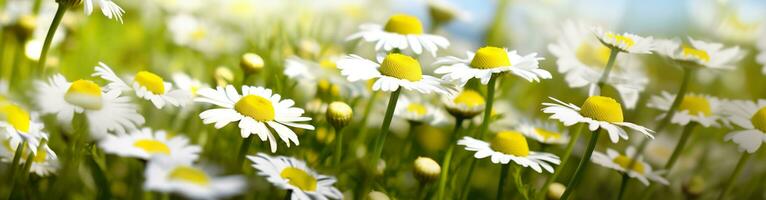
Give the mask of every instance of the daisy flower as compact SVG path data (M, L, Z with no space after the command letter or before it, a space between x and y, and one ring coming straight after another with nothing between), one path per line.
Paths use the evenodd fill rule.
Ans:
M566 126L571 126L578 123L582 123L587 124L590 131L595 131L601 128L608 133L610 139L613 143L617 143L621 137L623 139L628 139L627 133L623 127L632 129L638 131L653 139L652 130L629 122L624 122L621 105L612 98L601 96L591 96L586 99L581 108L571 103L566 103L552 97L549 98L557 103L542 103L546 107L541 110L545 113L552 114L549 118L558 120Z
M682 63L696 64L693 66L700 66L713 69L725 69L730 70L736 68L736 63L740 61L745 55L745 51L736 46L727 48L724 48L724 45L719 43L706 42L689 37L688 41L690 45L685 45L678 39L666 40L668 39L658 40L655 45L657 53L663 56Z
M110 82L108 83L107 88L125 91L133 89L138 97L152 102L156 108L161 109L167 104L170 104L174 106L180 106L190 98L187 93L182 90L174 89L172 84L163 80L163 78L151 72L145 71L141 71L135 74L132 81L124 81L116 75L112 69L103 62L99 62L99 66L94 67L96 72L91 76L102 78ZM127 84L127 82L133 82L132 87Z
M285 67L284 74L288 77L297 81L309 90L318 89L314 92L318 94L329 91L333 95L343 95L351 97L369 96L366 84L359 82L350 83L345 78L340 75L334 58L323 59L319 63L295 57L290 57L285 62Z
M527 137L531 138L541 143L546 144L566 144L569 140L569 136L566 130L561 131L555 123L547 123L540 121L533 122L527 122L521 123L518 127L519 132L523 133Z
M155 154L160 154L169 156L180 161L186 161L190 163L197 159L201 150L199 146L190 144L189 139L181 135L175 136L170 136L164 131L154 131L149 128L144 128L137 130L128 135L121 135L117 136L109 135L99 142L99 146L107 153L116 154L125 157L133 157L148 160Z
M601 43L605 45L611 49L616 49L622 52L640 54L650 54L654 47L653 38L651 37L643 37L636 35L628 33L619 34L608 31L604 31L601 27L597 27L592 30L596 37Z
M183 161L176 160L172 157L160 156L155 156L148 164L145 171L145 178L144 187L146 190L163 192L173 192L184 196L191 199L219 199L233 196L240 193L245 189L246 181L244 177L240 176L214 176L213 170L209 170Z
M452 56L442 57L438 58L434 65L441 66L434 71L438 74L443 74L442 78L449 81L457 81L461 87L472 78L480 79L481 83L487 85L493 74L500 74L509 72L531 82L538 82L542 79L548 79L552 78L551 74L547 71L539 68L539 62L542 58L533 53L522 56L515 51L511 51L501 48L488 46L478 49L475 53L468 51L465 59Z
M126 12L122 8L111 0L82 0L84 11L86 15L90 15L93 11L95 4L100 8L103 15L110 19L114 18L122 23L122 15ZM67 1L73 1L69 0Z
M33 148L33 152L34 156L31 163L30 168L30 172L37 174L39 176L46 176L51 174L58 170L60 166L56 153L46 144L40 147L41 151L37 151L37 147ZM15 148L18 146L11 145L9 140L3 140L3 146L0 150L0 156L4 162L12 162L12 161L17 149ZM21 155L20 163L25 163L30 151L24 149Z
M632 147L628 147L626 150L626 155L621 154L612 149L607 149L606 153L594 152L591 159L592 162L602 166L616 170L622 173L627 173L629 177L635 178L639 180L645 185L649 185L649 180L651 180L665 185L669 184L668 180L662 177L664 170L658 171L654 171L648 163L644 162L642 157L639 157L633 161L637 151ZM635 162L630 170L627 169L632 162Z
M225 87L217 87L216 89L206 88L202 89L198 92L199 96L195 101L213 104L221 107L206 110L199 115L205 125L214 123L216 128L219 129L232 122L238 122L238 126L242 137L246 138L253 134L257 135L262 141L269 141L272 153L277 150L277 142L275 137L271 130L289 147L293 143L299 146L299 141L297 136L290 127L303 129L314 130L314 126L302 123L312 120L311 118L302 116L304 110L293 106L295 102L289 99L284 99L278 94L274 94L271 90L262 87L246 86L242 86L242 94L240 95L232 84Z
M0 109L0 131L11 147L16 148L21 142L26 142L26 147L31 149L35 154L41 139L48 139L48 134L43 131L43 124L33 119L37 119L36 114L28 112L27 110L17 105L10 102L0 102Z
M483 96L477 92L473 90L469 89L464 89L455 95L446 95L442 98L442 102L445 106L448 112L455 117L459 117L468 119L472 118L477 115L484 111L485 105L485 100Z
M43 114L55 114L60 124L67 126L71 124L73 117L75 113L83 113L87 119L89 131L94 139L99 139L104 137L110 132L122 134L134 129L145 122L145 118L135 111L139 108L130 102L130 98L126 96L120 96L121 92L118 90L103 90L100 86L89 80L79 80L72 82L68 82L61 74L56 74L50 78L47 82L41 81L36 81L36 88L38 88L35 99Z
M430 52L432 56L436 56L436 52L439 48L444 49L449 46L449 41L445 38L441 36L428 34L424 33L423 27L419 19L414 16L403 14L397 14L390 17L385 26L374 24L363 24L359 27L360 31L348 37L347 40L356 40L361 38L366 42L375 43L375 50L389 52L394 49L405 50L410 50L414 53L420 55L424 50Z
M410 122L423 123L427 123L433 125L446 122L446 117L442 110L438 109L434 106L422 100L418 100L412 97L403 96L397 103L394 113L394 115L398 117L406 120Z
M187 102L181 102L181 104L185 105L192 102L193 98L197 97L197 92L202 88L208 88L209 85L198 80L192 78L188 75L184 73L179 73L172 74L173 83L182 91L186 92L186 96L193 97L191 98L186 98Z
M345 76L349 81L353 82L363 80L375 80L372 86L372 90L392 92L397 90L401 87L407 90L414 90L420 93L427 94L435 92L444 94L451 92L451 88L445 87L443 82L439 79L422 73L421 65L417 60L407 55L396 53L391 53L376 62L368 60L356 55L350 55L342 57L337 63L337 67L341 70L341 74Z
M531 168L541 174L543 169L551 173L555 170L550 164L554 164L558 165L560 162L559 157L549 153L546 153L530 151L526 139L522 133L514 131L502 131L497 133L490 143L467 136L458 141L458 145L464 145L466 150L475 152L474 157L480 159L490 157L492 162L498 164L507 164L512 161L519 166Z
M318 173L308 167L305 162L289 157L279 156L273 157L259 152L256 156L247 156L253 163L252 167L258 170L258 175L265 177L270 182L277 187L282 189L291 191L291 199L305 200L316 199L343 199L343 194L332 185L337 181L335 177L318 174Z
M721 106L722 100L712 96L699 94L685 94L676 112L671 119L672 124L685 125L691 122L696 122L705 127L718 127L719 125L718 121L724 119ZM664 91L658 96L652 96L647 106L653 108L666 112L669 110L676 95L671 94L668 92ZM667 113L664 113L656 118L660 119L664 118Z
M753 153L758 150L762 143L766 142L766 100L760 99L755 102L739 100L729 102L724 108L726 108L726 114L729 120L734 124L744 129L731 132L723 138L727 141L732 141L739 145L740 151L746 151L749 153Z
M611 51L608 47L600 43L584 25L569 21L564 24L557 42L548 46L549 51L557 58L556 62L559 72L564 74L567 84L572 88L590 87L590 95L595 94L596 87L608 63ZM615 88L620 95L620 99L623 101L627 108L633 108L638 101L639 93L643 91L648 83L648 79L642 69L640 60L630 56L623 59L617 59L612 71L606 83Z

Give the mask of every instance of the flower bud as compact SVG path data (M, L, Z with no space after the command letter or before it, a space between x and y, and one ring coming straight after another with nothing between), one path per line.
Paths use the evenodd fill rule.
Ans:
M234 75L232 71L228 68L223 66L220 66L215 69L214 76L214 78L216 82L217 85L222 87L234 81Z
M336 128L340 128L344 127L349 124L353 115L352 108L344 102L337 101L330 103L327 109L326 116L327 121L331 124Z
M240 66L243 71L247 74L256 74L263 70L264 66L264 62L262 58L258 55L254 53L246 53L242 55L240 62Z
M565 192L566 188L563 184L555 182L548 186L548 190L546 196L547 199L550 200L559 200L563 194Z
M416 178L423 184L429 183L437 180L441 172L441 168L439 164L431 158L423 157L418 157L414 162L414 169L413 173Z
M372 200L390 200L390 198L384 193L377 191L373 191L375 190L371 191L370 191L367 196L367 199Z

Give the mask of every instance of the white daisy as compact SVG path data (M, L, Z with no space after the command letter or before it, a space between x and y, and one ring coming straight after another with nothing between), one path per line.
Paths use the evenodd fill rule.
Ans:
M535 53L528 54L524 56L520 56L516 51L508 51L502 48L487 46L479 49L475 52L467 52L467 57L464 59L452 56L442 57L438 58L434 65L441 66L434 71L438 74L443 74L442 78L449 81L457 81L460 86L464 86L466 82L472 78L480 79L482 84L488 83L493 74L499 74L509 72L531 82L538 82L542 79L548 79L552 78L551 74L547 71L539 68L539 61L544 60Z
M445 106L447 110L451 115L468 119L472 118L484 111L485 107L485 100L483 96L477 92L473 90L469 89L464 89L455 95L443 95L442 102Z
M766 100L760 99L755 102L739 100L729 102L724 108L727 116L730 121L744 130L740 130L734 131L726 135L724 139L727 141L732 141L739 145L740 151L746 151L749 153L753 153L758 150L762 143L766 142Z
M683 99L678 107L678 109L671 120L671 122L679 125L686 125L691 121L696 122L705 127L718 127L719 125L718 121L723 119L722 106L722 101L715 97L709 95L695 94L685 94ZM653 108L666 112L669 110L676 95L670 94L669 92L663 91L660 96L652 96L647 106ZM663 113L656 118L661 119L668 113Z
M151 191L172 192L179 194L191 199L219 199L233 196L240 193L245 189L246 181L244 177L236 175L219 177L214 175L213 170L207 170L201 167L193 165L184 161L178 161L171 157L159 156L155 156L148 164L145 171L145 177L144 188Z
M61 74L56 74L46 82L40 81L36 82L37 93L35 99L43 114L56 114L59 123L65 126L70 126L75 113L82 113L87 117L89 131L94 139L99 139L104 137L110 132L122 134L134 129L145 122L145 118L135 111L139 108L130 102L130 98L126 96L120 96L120 90L102 90L100 86L89 80L78 80L70 83Z
M198 80L191 78L188 74L178 72L173 74L172 77L174 84L181 90L187 92L186 96L193 97L191 98L186 98L187 102L183 102L180 104L185 104L193 102L193 98L197 97L197 92L202 88L208 88L209 85Z
M394 115L400 118L407 120L411 122L426 123L434 125L446 122L446 114L440 109L423 100L417 98L411 97L405 95L398 99L397 105L394 111Z
M688 41L690 46L683 44L680 39L666 40L668 39L657 40L655 45L657 53L663 56L682 63L692 63L703 67L715 69L735 69L737 64L745 55L745 51L736 46L727 48L724 48L723 44L717 43L707 42L699 40L695 40L689 36Z
M552 97L549 97L557 103L543 103L544 107L542 112L552 114L549 118L559 120L566 126L571 126L578 123L582 123L587 124L590 131L595 131L601 128L608 133L611 141L616 144L620 138L624 139L628 139L628 135L622 127L626 127L638 131L653 139L652 130L632 123L623 121L623 115L621 105L612 98L601 96L591 96L586 99L581 108L571 103L566 103Z
M558 58L556 62L559 72L565 74L565 79L569 86L573 88L590 87L590 95L595 94L599 80L609 59L611 51L608 47L600 43L584 25L569 21L564 24L557 42L548 46L549 51ZM627 108L633 108L638 101L639 93L643 91L648 83L648 79L642 69L640 60L628 54L617 60L606 83L612 86L616 89Z
M10 145L15 149L20 143L25 142L26 148L31 149L35 154L41 140L48 139L48 134L43 131L43 124L35 119L37 119L36 113L30 113L25 109L11 102L0 102L0 133L3 137L3 139L7 139Z
M279 156L273 157L259 152L256 156L247 156L253 163L252 167L258 170L258 175L265 177L270 182L277 187L282 189L291 191L291 199L305 200L316 199L342 199L343 195L338 189L333 186L337 181L335 177L323 175L319 174L307 166L305 162L289 157Z
M32 153L34 154L30 168L30 172L37 174L39 176L46 176L51 174L58 170L60 166L56 153L46 144L43 146L41 146L42 150L37 152L37 147L34 148ZM0 150L0 156L3 162L12 162L14 156L16 151L17 146L12 145L9 140L3 140L3 146ZM30 151L25 148L21 155L20 163L25 163Z
M186 161L190 163L197 159L201 150L200 146L190 144L189 139L182 135L172 136L168 135L165 131L154 131L149 128L143 128L140 130L135 130L130 134L117 136L109 135L99 142L99 146L107 153L116 154L125 157L133 157L146 160L150 159L152 155L161 154L169 156L180 161Z
M625 150L627 155L623 155L612 149L607 149L606 154L595 151L592 156L591 161L599 165L616 170L622 173L627 173L630 177L638 179L645 185L649 185L649 180L655 181L665 185L669 184L668 180L662 177L664 170L658 171L654 171L648 163L644 162L642 157L639 157L633 161L636 153L634 147L629 147ZM629 171L627 169L632 162L634 162L632 167Z
M612 49L616 49L622 52L640 54L651 54L651 52L654 48L653 37L643 37L636 35L628 33L619 34L608 31L603 31L600 27L596 27L592 29L598 40L603 44Z
M376 24L363 24L358 27L362 30L348 37L347 40L351 40L362 39L366 42L375 43L375 50L389 52L394 49L405 50L409 50L418 55L425 51L430 52L432 56L436 56L436 52L439 48L444 49L449 46L449 41L445 38L441 36L428 34L424 33L422 25L418 18L410 15L401 14L397 14L390 17L387 23L383 26Z
M315 93L325 92L329 91L333 95L343 95L349 97L369 96L369 92L365 83L361 82L355 82L351 83L343 77L341 76L336 64L336 59L332 58L324 59L318 63L306 60L296 57L290 57L285 62L285 67L284 74L288 77L297 81L305 88L308 90L313 90L318 89Z
M103 15L110 19L114 18L122 23L122 15L126 12L122 8L111 0L82 0L84 11L86 15L90 15L93 11L95 4L99 7Z
M559 129L558 125L554 123L548 123L540 121L533 122L523 122L518 126L518 130L522 133L527 137L531 138L541 143L548 144L566 144L569 140L569 136L566 130Z
M141 71L135 74L131 81L124 81L116 75L112 69L103 62L99 62L99 66L94 67L96 72L91 76L103 78L102 79L109 81L108 88L125 91L133 89L137 96L150 101L159 109L163 108L166 104L170 104L174 106L180 106L187 102L191 98L187 93L182 90L177 89L173 89L173 85L169 82L165 82L163 78L151 72L145 71ZM132 89L126 82L133 82Z
M314 126L302 123L312 120L311 118L301 116L305 110L293 106L295 102L289 99L284 99L278 94L274 94L271 90L262 87L246 86L242 86L242 94L241 96L231 84L224 87L217 87L216 89L204 88L199 91L199 97L194 101L201 102L210 103L221 107L206 110L199 115L204 124L208 124L215 123L215 127L219 129L230 123L239 121L238 122L242 138L246 138L253 134L257 135L262 141L269 141L272 153L277 150L277 141L270 129L273 129L282 141L290 148L292 142L299 146L299 141L297 135L288 127L293 127L303 129L314 130Z
M352 54L341 58L337 63L337 67L341 70L341 74L345 76L349 81L353 82L363 80L375 80L371 89L378 91L379 90L392 92L397 90L401 87L407 90L414 90L421 93L428 94L433 92L442 93L451 93L453 88L446 87L440 79L427 75L422 74L422 69L420 63L415 59L409 56L397 53L387 54L384 59L379 59L377 63Z
M554 169L549 163L557 165L561 163L558 156L548 153L530 151L526 139L521 133L514 131L502 131L497 133L495 137L490 143L467 136L464 137L458 141L458 145L464 145L466 150L476 152L473 157L480 159L490 157L492 162L498 164L508 164L511 160L518 165L531 168L541 174L543 169L553 174Z

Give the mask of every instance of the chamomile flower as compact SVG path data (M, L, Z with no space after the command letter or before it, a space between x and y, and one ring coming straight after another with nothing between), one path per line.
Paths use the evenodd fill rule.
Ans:
M337 66L341 72L349 81L354 82L362 80L375 80L372 86L372 90L392 92L397 90L401 87L407 90L413 90L425 94L429 94L434 92L443 94L447 93L451 93L452 89L447 86L439 79L422 73L422 69L420 63L415 59L409 56L397 53L387 54L382 60L374 62L353 54L344 57L337 61Z
M32 149L32 153L34 154L30 168L30 172L37 174L39 176L46 176L51 174L58 170L60 166L56 153L47 145L40 146L41 150L37 151L38 146ZM3 147L0 147L0 156L3 162L12 162L14 156L18 147L13 145L7 140L3 140ZM29 149L24 149L21 155L20 163L27 163L26 159L29 155Z
M686 94L680 104L676 112L670 122L680 125L685 125L691 122L696 122L705 127L717 127L720 125L718 121L723 119L723 115L721 105L722 100L712 96L700 94ZM653 108L666 112L669 110L675 97L676 96L668 92L664 91L658 96L652 96L647 106ZM659 119L663 118L668 113L664 113L657 118Z
M410 50L414 53L419 55L425 50L435 56L438 49L446 49L449 45L449 41L444 37L436 35L426 34L420 21L417 17L404 14L397 14L390 17L385 26L374 24L364 24L359 27L360 31L348 37L347 40L351 40L362 39L366 42L375 43L375 50L388 52L394 49L405 50Z
M612 98L601 96L591 96L586 99L581 108L571 103L566 103L552 97L549 98L557 103L542 103L546 107L541 110L545 113L552 114L549 118L558 120L566 126L571 126L575 124L582 123L586 124L591 132L601 129L607 132L611 141L616 144L620 138L624 139L628 139L627 133L622 127L629 128L642 133L653 139L652 130L623 120L623 115L621 105Z
M221 107L206 110L199 115L205 125L214 123L216 128L219 129L232 122L237 122L242 137L246 138L253 134L257 135L262 141L269 141L272 153L277 150L277 142L275 134L290 148L292 142L299 146L299 141L297 136L290 127L303 129L314 130L314 126L304 123L311 120L311 118L302 116L304 110L293 106L295 102L289 99L284 99L278 94L274 94L271 90L262 87L246 86L242 86L242 96L238 93L234 86L228 85L225 87L217 87L216 89L204 88L199 91L199 97L194 101L213 104ZM271 130L275 130L273 134Z
M455 95L443 95L442 101L446 108L449 113L454 116L468 119L474 117L484 111L485 107L485 100L483 96L476 91L469 89L464 89Z
M113 18L122 23L122 15L126 12L122 8L111 0L81 0L83 5L84 13L87 15L91 15L93 11L95 6L99 7L103 15L110 19ZM80 0L65 0L56 2L63 3L76 4L80 2ZM74 5L68 5L71 6L76 6Z
M725 107L728 119L734 124L744 129L731 132L723 138L727 141L732 141L739 145L740 151L746 151L749 153L753 153L758 150L762 143L766 142L766 100L760 99L755 102L751 101L737 100L729 102Z
M252 167L258 170L258 175L265 177L272 184L279 188L292 191L291 199L305 200L316 199L342 199L343 195L338 189L333 186L337 181L335 177L318 174L318 173L308 167L305 162L289 157L279 156L273 157L259 152L256 156L247 156L253 163Z
M725 69L730 70L736 68L736 63L740 61L745 55L745 51L736 46L727 48L724 48L724 44L703 41L694 39L690 37L688 39L690 45L683 44L679 39L675 39L669 40L665 39L656 41L656 50L658 54L681 63L689 63L707 68L716 69Z
M245 189L246 181L244 177L236 175L228 176L215 176L213 171L202 167L193 165L184 161L178 161L171 157L159 156L155 156L148 164L145 171L145 178L144 187L146 190L163 192L171 192L179 194L191 199L220 199L233 196L240 193Z
M442 78L449 81L456 81L460 86L465 85L466 82L472 78L480 79L482 84L488 84L492 75L509 72L526 80L532 82L538 82L542 79L548 79L552 78L551 74L547 71L539 68L539 62L542 58L533 53L522 56L515 51L510 51L502 48L487 46L479 49L475 52L467 52L467 58L460 58L452 56L442 57L438 58L434 65L441 66L434 71L438 74L443 74Z
M164 131L154 131L149 128L143 128L126 135L121 135L117 136L109 135L99 142L99 146L107 153L116 154L125 157L133 157L148 160L155 154L160 154L169 156L180 161L186 161L190 163L196 160L201 150L200 146L190 144L189 139L181 135L175 136L170 136Z
M395 116L399 117L411 122L432 124L433 125L446 122L446 116L444 112L440 109L423 100L418 99L413 97L402 96L398 101L394 113Z
M649 186L649 180L651 180L666 185L670 183L663 177L664 171L654 171L650 165L644 161L642 157L639 157L633 161L636 155L635 149L629 146L626 150L626 155L621 154L612 149L607 149L606 153L594 152L591 159L592 162L602 166L616 170L622 173L627 173L629 177L636 178L644 184ZM632 162L635 162L631 169L627 169Z
M558 165L560 162L559 157L549 153L546 153L530 151L525 137L521 133L514 131L502 131L497 133L490 143L467 136L464 137L458 141L458 145L464 145L466 150L475 152L474 157L480 159L490 157L492 162L498 164L507 164L512 161L519 166L531 168L541 174L543 169L553 174L554 169L550 164Z
M25 109L11 102L4 102L0 104L0 128L0 133L8 140L9 144L15 148L20 144L18 143L26 142L26 147L30 149L35 153L38 147L40 140L48 138L48 134L43 131L43 124L35 120L37 118L35 113L30 113Z
M636 35L628 33L624 33L620 34L608 31L604 31L601 27L597 27L592 30L596 37L601 43L605 45L611 49L616 49L622 52L637 54L651 54L654 48L653 37L643 37Z
M315 93L326 92L328 91L334 95L343 95L351 97L370 96L365 83L357 82L350 83L343 77L340 74L336 64L336 59L332 58L328 58L321 61L319 63L296 57L290 57L285 62L285 67L284 74L288 77L297 81L304 87L308 87L308 89L318 89Z
M570 87L575 88L590 87L590 94L595 94L595 89L608 62L611 50L607 46L602 44L598 39L592 36L592 32L587 29L584 25L569 21L563 24L563 28L557 42L548 46L549 51L558 58L556 62L559 72L564 74L566 82ZM616 59L616 65L611 72L609 77L605 82L616 89L627 108L633 108L638 101L639 93L643 91L648 83L648 79L640 66L642 62L629 54L620 59Z
M567 131L559 129L555 123L548 123L540 121L533 122L524 122L519 124L518 128L519 132L523 133L527 137L531 138L541 143L546 144L565 144L569 141L569 137Z
M145 122L145 118L135 111L139 108L130 102L130 98L126 96L121 96L120 90L103 90L100 86L89 80L79 80L72 82L68 82L61 74L56 74L50 78L47 82L41 81L36 82L36 88L38 88L35 99L43 114L55 114L60 124L66 126L70 125L75 113L83 113L87 119L89 131L94 139L99 139L104 137L110 132L120 134L124 134L129 131L134 129Z
M191 98L186 98L187 101L182 103L183 104L191 103L196 96L197 98L197 92L202 88L208 88L209 85L198 80L192 78L188 75L184 73L173 73L172 77L174 84L182 91L186 92L186 96L193 97Z
M151 72L145 71L141 71L135 74L131 81L125 81L116 75L112 69L103 62L99 62L99 66L94 67L96 72L93 75L109 81L107 88L125 91L129 90L133 90L138 97L151 101L156 108L161 109L167 104L174 106L181 106L182 104L187 102L190 97L184 90L174 89L172 84L169 82L165 82L163 78ZM127 84L127 82L133 82L132 87Z

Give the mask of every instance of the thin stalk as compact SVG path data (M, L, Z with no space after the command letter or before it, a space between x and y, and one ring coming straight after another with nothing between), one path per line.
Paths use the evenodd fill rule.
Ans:
M444 199L444 192L446 188L447 183L449 179L449 172L453 155L454 150L457 145L455 142L458 136L458 134L462 126L464 118L457 117L456 120L451 137L450 144L449 148L448 148L442 161L442 169L439 182L437 195L437 199Z
M572 152L576 144L579 137L586 126L585 124L579 124L574 133L570 136L570 140L566 147L564 152L561 158L561 163L557 166L552 175L547 178L544 184L540 190L535 197L541 200L545 195L549 187L556 179L566 167Z
M374 145L373 154L370 161L372 165L370 166L374 169L378 161L381 157L382 152L385 142L386 137L387 137L395 108L398 101L398 98L401 92L402 88L400 88L393 92L390 97L382 126L381 131L376 137Z
M342 152L343 138L343 127L335 127L336 137L335 136L336 142L334 161L334 165L337 165L341 163L343 154Z
M294 191L291 190L287 190L287 192L284 199L286 200L290 200L292 196L292 192Z
M591 156L596 145L600 134L599 130L592 132L591 138L584 155L579 164L573 176L573 177L567 185L566 189L564 193L561 198L563 200L567 200L574 191L579 184L585 171L587 168L590 161Z
M515 170L514 177L515 186L518 191L522 196L524 200L529 200L528 191L526 187L524 185L522 178L522 167L518 166L515 166ZM530 179L529 179L530 181L532 180Z
M496 199L499 200L503 199L502 196L503 196L504 184L508 175L509 169L511 164L509 163L507 164L505 164L501 165L501 171L498 184L497 193Z
M38 63L37 67L38 71L43 73L37 74L42 77L45 72L45 65L52 40L59 25L64 15L69 7L68 4L60 3L54 16L53 20L45 38L43 46Z
M363 142L366 138L368 130L366 125L369 118L369 114L370 114L375 101L377 98L380 92L376 91L374 91L371 95L366 105L365 105L362 118L359 123L359 135L358 140Z
M697 126L698 124L694 122L691 122L684 127L682 135L672 154L670 158L667 162L665 166L665 170L669 173L672 168L676 162L684 148L693 131Z
M22 141L17 147L12 161L12 165L10 166L9 177L8 183L9 181L10 186L9 188L13 189L15 184L19 166L18 167L21 157L23 157L23 151L25 150L26 142L27 141ZM13 191L11 191L11 196L13 193Z
M627 173L623 173L620 187L619 192L617 198L617 200L622 200L624 196L625 191L628 185L630 177L629 177Z
M614 65L617 56L620 51L619 49L615 48L611 48L611 49L608 61L604 70L597 84L601 92L602 91L604 90L604 86L608 80L609 77Z
M239 149L239 151L237 159L237 165L238 169L241 168L244 162L244 159L248 152L250 145L251 144L254 137L251 133L247 138L244 138Z
M490 79L487 85L487 94L486 101L482 123L480 126L478 136L477 134L477 139L483 139L485 133L487 132L489 124L490 123L494 100L495 87L497 79L500 75L493 74ZM463 188L462 198L466 198L469 191L470 186L470 182L477 159L472 159L470 166L468 170L468 173L463 183L467 185Z
M751 154L747 153L748 152L743 152L741 157L738 162L734 170L725 184L723 189L717 199L720 200L724 199L724 198L727 194L734 183L735 181L741 173L744 166L747 162L748 161Z

